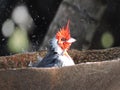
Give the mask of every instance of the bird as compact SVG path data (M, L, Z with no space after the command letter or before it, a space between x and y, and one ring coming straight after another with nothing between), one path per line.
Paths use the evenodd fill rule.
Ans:
M69 55L68 52L67 52L70 47L72 43L76 41L76 39L72 38L70 34L70 27L69 29L70 20L68 20L67 24L61 28L51 40L50 39L48 50L46 55L42 60L40 59L39 63L34 67L61 67L75 65L74 61L73 60Z

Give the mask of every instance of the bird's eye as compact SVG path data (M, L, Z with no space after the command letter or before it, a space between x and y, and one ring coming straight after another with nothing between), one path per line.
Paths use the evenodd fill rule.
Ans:
M66 39L64 38L62 38L61 41L66 41Z

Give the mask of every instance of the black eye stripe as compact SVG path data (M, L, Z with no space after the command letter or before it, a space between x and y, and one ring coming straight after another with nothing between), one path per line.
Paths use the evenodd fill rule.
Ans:
M64 38L60 39L63 41L67 41L68 40Z

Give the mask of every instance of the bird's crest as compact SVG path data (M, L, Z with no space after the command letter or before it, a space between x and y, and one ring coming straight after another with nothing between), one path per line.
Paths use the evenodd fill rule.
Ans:
M69 25L70 21L71 20L68 20L67 25L61 28L56 34L56 38L58 41L58 43L62 49L68 49L69 48L71 44L67 42L65 42L71 38L70 33Z
M56 38L58 41L63 40L69 40L71 36L70 37L70 32L69 25L70 21L68 19L67 25L61 28L56 34Z

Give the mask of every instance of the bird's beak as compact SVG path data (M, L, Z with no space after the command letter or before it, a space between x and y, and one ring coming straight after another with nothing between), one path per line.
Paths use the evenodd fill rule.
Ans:
M71 38L66 42L72 43L76 41L76 39L72 38Z

